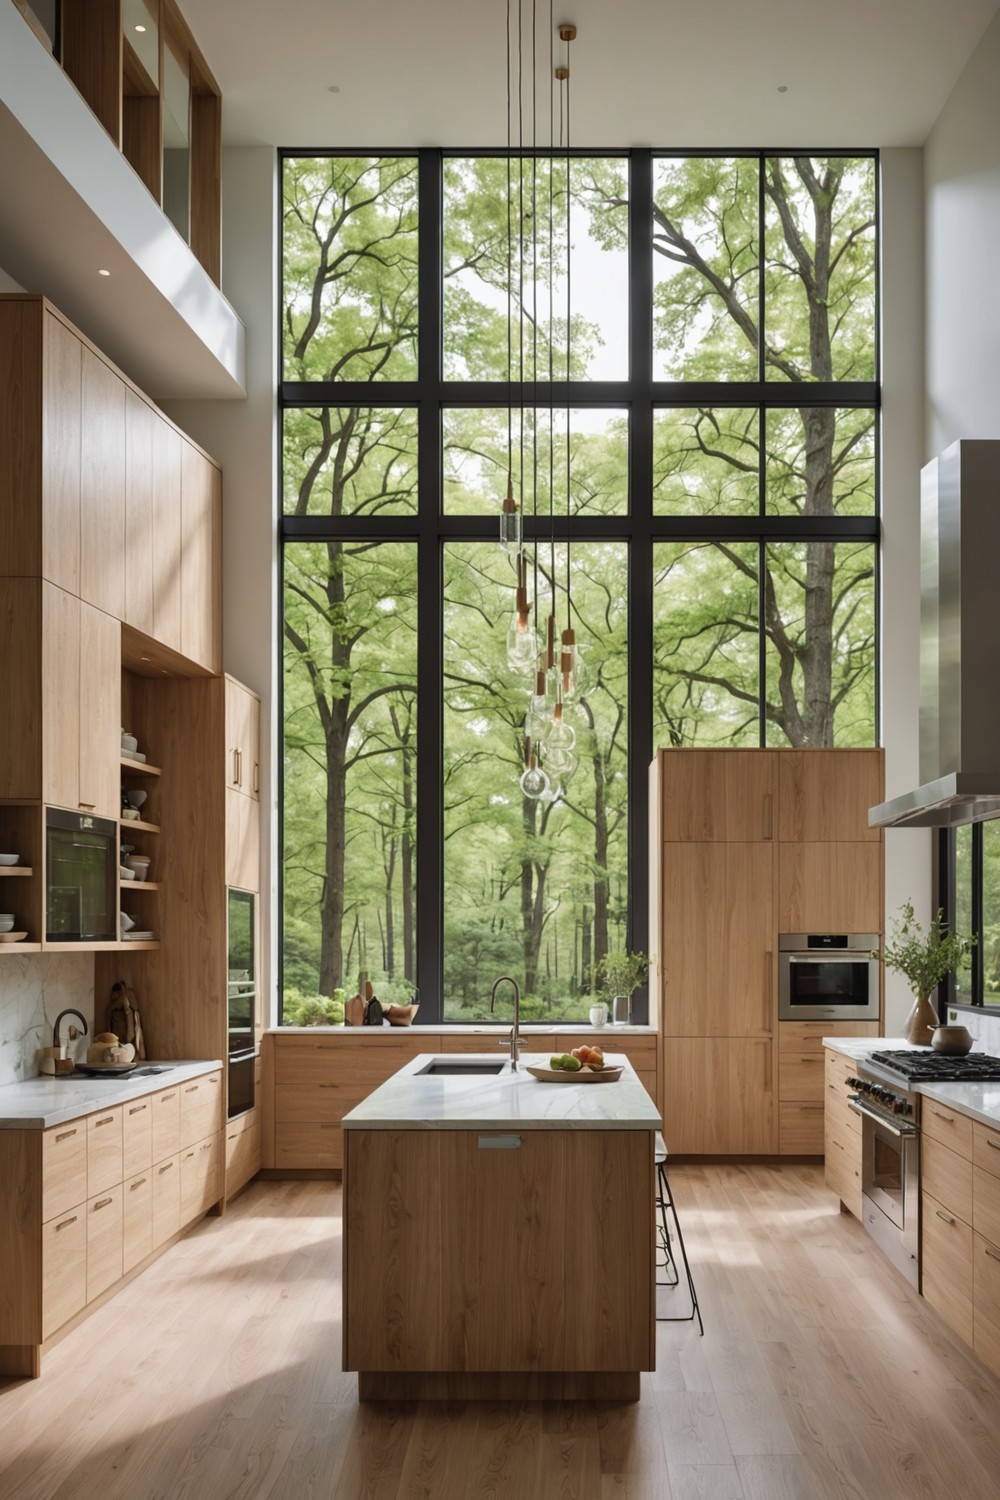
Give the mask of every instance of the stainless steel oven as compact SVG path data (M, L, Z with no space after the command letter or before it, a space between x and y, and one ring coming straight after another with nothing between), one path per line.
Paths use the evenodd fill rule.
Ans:
M905 1079L890 1080L869 1065L859 1064L857 1077L847 1082L857 1090L850 1097L849 1106L861 1119L862 1157L862 1212L864 1227L906 1279L920 1290L919 1095L907 1088Z
M878 960L873 956L878 947L878 934L794 933L779 935L779 1020L832 1020L877 1021L880 1017Z

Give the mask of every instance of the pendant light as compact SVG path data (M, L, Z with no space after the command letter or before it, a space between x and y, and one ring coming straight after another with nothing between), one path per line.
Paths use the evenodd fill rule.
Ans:
M506 290L507 326L507 381L509 386L512 376L512 209L511 157L512 135L511 68L512 29L511 24L511 0L507 0L506 109L507 143L506 167L507 187L507 267ZM523 544L523 531L522 514L514 494L513 477L513 424L512 409L508 406L507 439L507 489L502 505L500 521L500 540L502 549L509 553L519 553ZM520 92L520 69L519 65L518 87ZM518 1L520 26L520 0Z

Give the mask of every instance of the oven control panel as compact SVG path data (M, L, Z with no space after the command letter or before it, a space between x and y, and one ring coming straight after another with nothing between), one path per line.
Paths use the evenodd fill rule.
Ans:
M883 1085L871 1080L851 1077L846 1080L848 1087L857 1091L857 1095L867 1097L892 1113L905 1116L914 1114L914 1106L909 1100Z

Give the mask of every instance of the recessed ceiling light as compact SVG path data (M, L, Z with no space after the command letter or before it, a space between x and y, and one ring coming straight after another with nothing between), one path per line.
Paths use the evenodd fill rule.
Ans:
M339 94L340 90L340 85L332 84L327 87L327 91L333 94Z
M140 23L137 23L134 28L137 33L145 33L147 29L145 25Z
M98 268L98 274L103 277L110 277L111 273L109 269L103 268Z
M782 93L788 93L788 85L778 85L777 88L777 92Z

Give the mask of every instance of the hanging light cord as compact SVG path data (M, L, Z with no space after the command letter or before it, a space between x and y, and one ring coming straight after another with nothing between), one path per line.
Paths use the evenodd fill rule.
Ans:
M570 154L571 128L570 98L571 78L569 63L570 42L567 38L566 47L566 195L567 259L566 270L567 292L566 367L567 389L566 432L566 470L567 528L566 561L567 629L571 628L571 535L569 523L571 509L570 436L571 412L568 387L571 379L571 264L572 254L571 231L571 195L570 190L571 158Z
M554 622L556 607L554 498L554 409L552 398L554 375L554 293L553 270L554 222L554 156L549 156L549 194L548 239L549 269L548 284L549 316L548 338L549 408L549 492L551 601L550 616ZM555 145L554 124L554 31L553 0L549 0L549 144L551 149ZM553 665L552 659L547 659L547 666ZM550 655L553 643L548 642Z
M511 148L512 126L511 95L511 0L507 0L506 17L507 50L506 57L506 135L507 153L506 157L507 261L506 293L507 297L507 380L509 385L512 374L512 216L511 193ZM508 405L508 484L512 483L513 437L512 408Z

